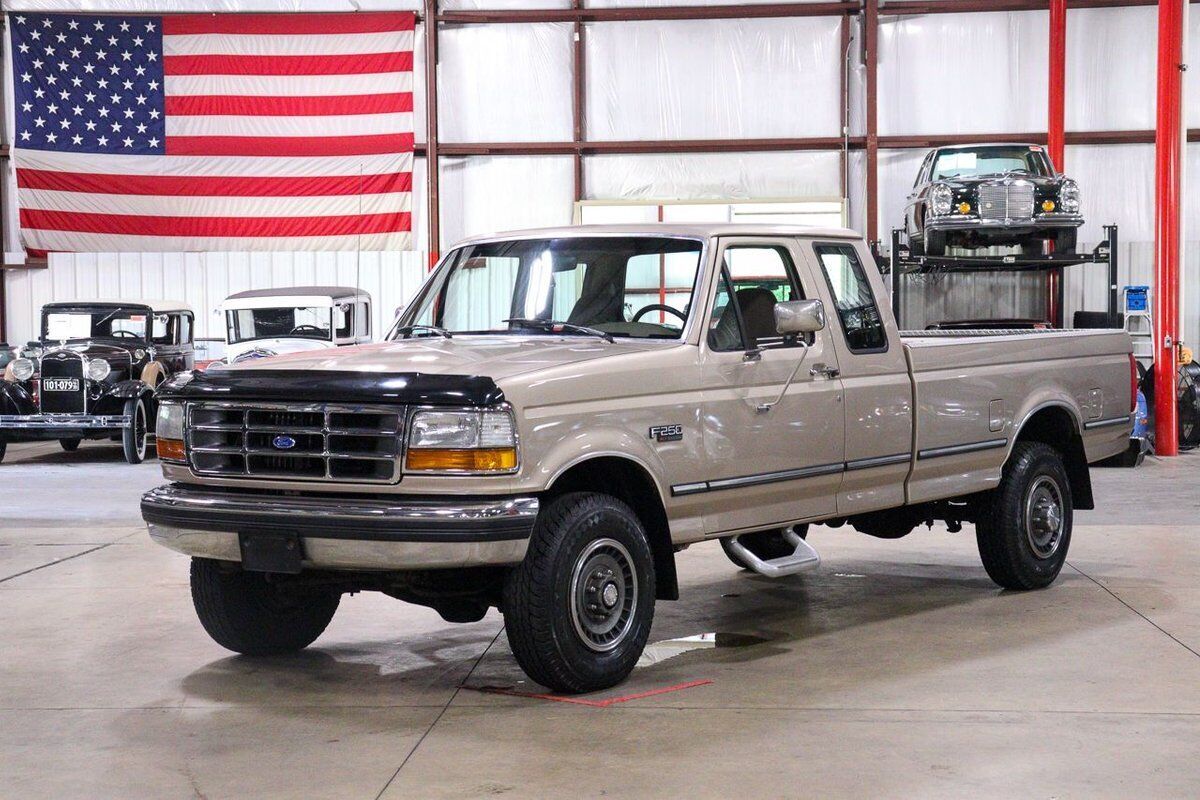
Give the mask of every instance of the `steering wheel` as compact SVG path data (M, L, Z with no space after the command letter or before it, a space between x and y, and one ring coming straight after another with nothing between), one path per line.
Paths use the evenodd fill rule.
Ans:
M119 338L131 338L140 339L140 336L130 331L122 329L115 329L111 331L112 336Z
M659 311L666 312L678 317L681 322L686 322L686 315L679 310L671 306L663 304L650 304L637 311L632 317L631 322L637 322L645 313L653 311Z
M298 334L306 331L310 331L320 333L324 333L323 329L311 324L302 324L292 328L288 335Z

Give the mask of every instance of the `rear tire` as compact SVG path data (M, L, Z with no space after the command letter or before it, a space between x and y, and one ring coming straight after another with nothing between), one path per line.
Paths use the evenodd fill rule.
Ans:
M655 574L652 553L640 520L627 505L610 496L594 493L569 493L550 501L540 513L524 560L507 575L503 592L503 610L507 638L520 667L535 681L555 691L573 693L595 691L615 686L629 675L645 647L653 618L655 597Z
M1074 253L1077 248L1077 241L1078 233L1077 229L1071 228L1057 231L1054 236L1054 253Z
M66 452L73 452L77 451L82 440L78 438L66 438L59 440L61 448Z
M139 464L144 461L147 447L147 433L146 410L144 401L139 398L131 398L124 404L124 414L131 419L122 432L122 441L124 456L128 464Z
M1059 452L1047 445L1039 442L1017 442L1004 469L999 486L991 492L976 524L977 545L985 569L994 582L1006 589L1027 590L1048 587L1056 578L1066 560L1072 531L1073 505L1069 480Z
M784 537L784 528L746 534L736 537L743 546L760 559L769 560L793 554L795 549ZM731 549L730 544L735 537L725 537L719 541L725 554L734 565L744 570L751 569ZM794 525L794 531L803 539L807 537L808 524Z
M308 592L289 592L270 582L264 573L247 572L215 560L192 558L190 579L193 602L200 622L213 640L229 650L251 656L278 654L297 651L306 647L318 638L332 619L340 602L340 594Z

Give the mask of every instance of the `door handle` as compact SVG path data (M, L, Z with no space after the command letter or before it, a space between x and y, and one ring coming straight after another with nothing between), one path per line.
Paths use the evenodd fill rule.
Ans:
M840 374L839 368L828 366L822 363L818 363L811 367L809 371L810 375L814 377L819 376L823 376L829 379L837 378Z

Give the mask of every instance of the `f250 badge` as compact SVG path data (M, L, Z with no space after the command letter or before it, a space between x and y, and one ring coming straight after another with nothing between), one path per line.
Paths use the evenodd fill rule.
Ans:
M683 437L683 430L682 425L677 424L651 426L649 429L649 438L662 442L680 441Z

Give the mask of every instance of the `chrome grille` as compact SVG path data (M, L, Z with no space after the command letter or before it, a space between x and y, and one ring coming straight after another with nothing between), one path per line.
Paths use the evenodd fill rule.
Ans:
M187 446L192 469L198 474L228 477L297 479L363 483L393 483L399 479L404 413L402 408L324 404L273 404L222 402L198 402L188 404Z
M1010 220L1026 220L1032 218L1034 209L1034 188L1032 184L1024 181L1018 181L1009 184L997 183L982 184L979 188L978 205L981 218L985 220L1001 221Z
M86 382L84 378L84 362L81 354L65 350L44 355L40 362L39 393L41 409L44 413L76 413L81 414L86 412ZM56 390L47 392L45 388L48 381L74 381L77 385L79 390L72 391Z

